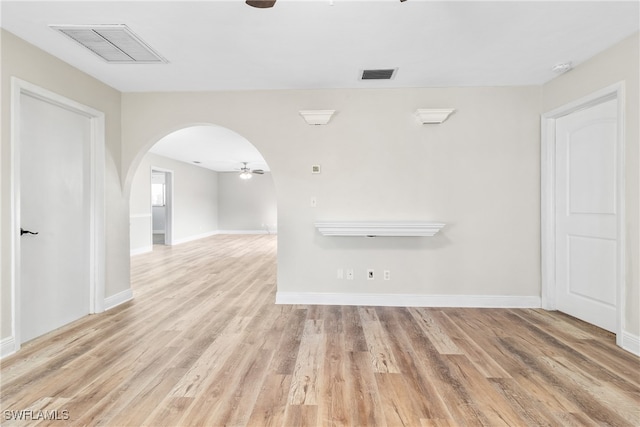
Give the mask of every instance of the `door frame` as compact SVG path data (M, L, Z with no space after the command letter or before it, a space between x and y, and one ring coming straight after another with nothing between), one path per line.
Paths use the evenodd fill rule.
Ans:
M12 297L11 306L13 351L19 351L21 344L21 276L20 269L21 265L20 218L21 195L20 164L21 140L21 96L26 95L84 116L90 119L91 131L90 154L87 159L90 183L89 207L89 313L96 313L104 311L105 289L105 138L105 117L104 113L33 84L11 76L11 152L10 156L11 168L11 200L10 219L11 229L10 233L11 245L10 253L11 259L11 291Z
M617 226L618 235L617 242L617 248L618 262L616 268L617 277L616 290L616 344L622 346L625 311L625 238L626 234L625 221L625 135L624 131L625 117L625 87L624 82L619 82L541 115L541 294L542 308L549 310L557 310L557 286L555 278L556 268L556 247L555 242L556 224L555 217L556 177L555 173L556 161L555 149L556 145L556 120L571 113L608 101L615 99L617 103L616 181L617 192L616 196Z
M152 176L154 172L165 173L165 246L173 246L173 186L174 175L172 170L159 167L151 166L150 171L150 175ZM152 202L150 208L152 212L151 225L151 236L152 248L153 246L153 207Z

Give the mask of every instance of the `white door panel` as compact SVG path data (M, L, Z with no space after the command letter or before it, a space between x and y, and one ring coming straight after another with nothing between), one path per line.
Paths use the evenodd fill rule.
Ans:
M91 120L86 116L22 93L20 104L20 227L40 233L22 236L20 243L20 299L21 343L64 325L89 313L90 296L89 271L89 189L86 184L88 176L87 163L91 133Z
M556 263L557 302L558 309L608 330L616 331L616 303L618 252L617 254L618 222L616 209L617 161L617 103L613 100L568 115L557 120L556 125Z

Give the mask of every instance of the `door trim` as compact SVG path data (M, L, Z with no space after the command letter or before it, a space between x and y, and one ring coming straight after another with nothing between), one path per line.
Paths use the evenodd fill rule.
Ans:
M18 78L11 77L11 152L10 156L11 168L11 215L10 219L11 229L10 233L11 245L10 253L11 261L11 302L12 334L14 341L14 353L21 347L20 318L21 296L20 267L20 205L20 150L21 96L26 95L90 118L91 128L90 155L88 161L90 179L89 222L89 296L89 313L104 312L105 278L105 121L104 113Z
M619 82L584 97L543 114L541 118L541 286L542 308L549 310L557 310L557 289L555 277L556 263L555 233L556 229L555 218L555 187L556 181L555 170L556 120L569 114L613 99L617 100L617 138L616 145L617 155L616 162L617 174L616 179L617 183L616 208L618 213L617 222L618 237L617 242L617 252L618 256L616 292L616 344L622 346L625 311L625 179L624 127L625 121L625 87L624 82Z

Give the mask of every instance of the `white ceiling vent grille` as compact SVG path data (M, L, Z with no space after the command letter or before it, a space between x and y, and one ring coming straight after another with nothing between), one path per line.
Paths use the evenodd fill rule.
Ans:
M115 25L50 25L51 28L67 36L72 39L110 63L166 63L167 61L138 37L125 25L121 24Z

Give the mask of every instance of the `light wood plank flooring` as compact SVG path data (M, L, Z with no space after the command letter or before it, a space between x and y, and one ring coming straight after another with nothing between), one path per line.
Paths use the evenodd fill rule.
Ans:
M276 275L276 241L274 236L217 236L173 247L158 247L152 254L140 255L132 259L133 300L105 313L88 317L24 345L21 351L1 362L2 425L181 426L575 426L640 426L640 359L616 347L613 335L562 314L526 309L466 309L275 305ZM32 418L52 414L69 420L14 421L10 411L31 410Z

